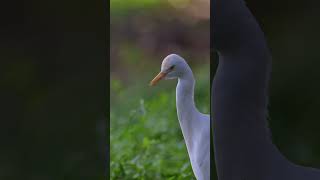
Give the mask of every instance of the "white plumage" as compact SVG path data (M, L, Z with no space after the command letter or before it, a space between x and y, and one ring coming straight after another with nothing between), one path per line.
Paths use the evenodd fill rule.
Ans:
M195 106L194 99L194 90L195 80L193 76L192 70L183 58L175 54L168 55L163 61L161 68L161 72L151 81L150 85L154 85L160 80L164 78L167 79L178 79L178 83L176 89L176 105L179 122L183 135L187 148L192 168L197 180L210 180L210 115L200 113Z

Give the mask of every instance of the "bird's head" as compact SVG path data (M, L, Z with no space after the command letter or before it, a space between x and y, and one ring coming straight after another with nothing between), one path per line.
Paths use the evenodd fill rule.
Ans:
M162 79L175 79L180 77L183 76L189 67L184 59L178 55L174 54L171 54L164 58L164 59L162 62L161 69L160 73L156 76L155 77L150 83L151 86L155 85Z

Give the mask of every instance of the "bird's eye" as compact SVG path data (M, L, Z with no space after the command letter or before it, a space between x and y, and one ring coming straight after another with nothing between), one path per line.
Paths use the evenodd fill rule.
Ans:
M173 70L175 66L173 65L168 69Z

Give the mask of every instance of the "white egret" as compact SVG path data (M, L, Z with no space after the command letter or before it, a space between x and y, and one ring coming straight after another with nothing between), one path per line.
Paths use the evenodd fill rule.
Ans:
M178 118L179 122L186 145L190 160L192 168L197 180L210 180L210 115L200 113L195 106L194 99L194 90L195 80L191 69L183 58L175 54L169 55L163 60L160 73L150 82L150 85L155 85L159 80L163 79L178 79L178 83L176 87L176 105Z

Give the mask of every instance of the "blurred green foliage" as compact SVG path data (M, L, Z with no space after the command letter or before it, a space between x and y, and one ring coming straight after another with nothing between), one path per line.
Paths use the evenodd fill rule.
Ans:
M195 179L191 167L182 134L177 117L175 103L175 86L176 80L166 81L161 82L155 87L149 87L147 82L154 75L150 74L147 80L136 79L138 83L127 85L115 78L111 79L111 92L110 97L112 97L110 113L111 127L110 135L111 145L111 150L110 154L111 160L111 179ZM203 65L196 68L195 75L196 80L195 95L195 99L197 106L201 112L208 113L210 105L209 78L209 65Z
M110 6L111 14L114 15L114 14L119 15L125 15L131 11L132 10L136 10L141 9L146 10L150 10L154 8L158 7L166 1L156 0L110 0Z

